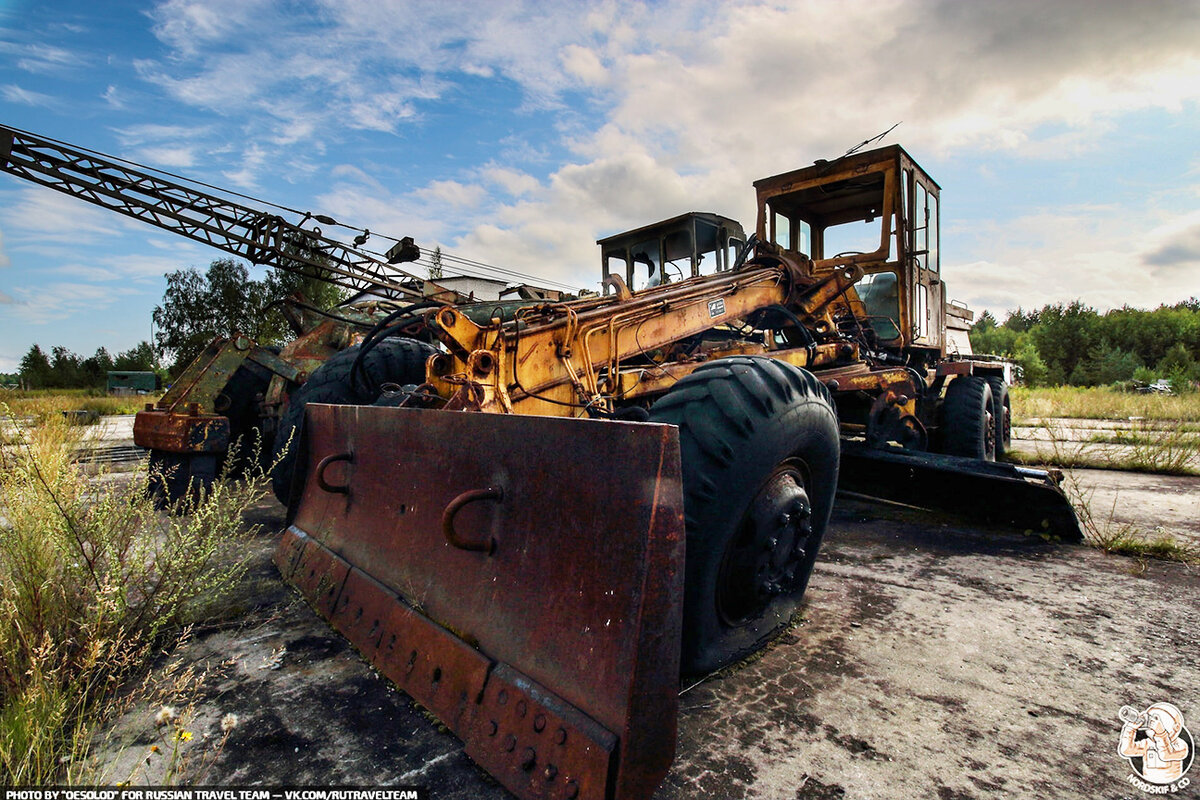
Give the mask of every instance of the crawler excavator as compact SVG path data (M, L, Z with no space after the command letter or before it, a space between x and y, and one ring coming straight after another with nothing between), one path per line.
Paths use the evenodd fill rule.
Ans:
M956 348L947 335L948 304L938 251L938 186L899 146L846 156L756 182L758 221L750 237L730 218L695 212L601 240L604 294L570 301L453 302L421 292L363 320L301 370L247 342L219 343L185 374L225 381L250 359L275 373L280 390L275 488L289 512L275 559L285 578L380 671L454 730L472 758L520 798L648 798L673 761L679 676L721 669L763 644L799 607L839 488L935 509L949 508L1022 530L1073 541L1081 535L1072 510L1050 474L996 462L1010 438L1007 364ZM172 430L159 449L204 442L196 431L221 422L220 408L160 404L138 416L138 430ZM3 128L0 155L5 170L29 178L30 134ZM146 218L98 197L124 194L107 179L79 197ZM262 252L253 220L241 246Z

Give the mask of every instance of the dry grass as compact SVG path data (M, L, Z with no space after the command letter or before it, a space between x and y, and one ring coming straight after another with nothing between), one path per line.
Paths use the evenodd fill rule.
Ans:
M1136 525L1116 521L1115 517L1119 496L1114 498L1112 506L1098 513L1094 508L1092 491L1083 489L1073 472L1066 469L1062 486L1073 506L1087 542L1105 552L1127 556L1192 563L1200 563L1200 551L1179 541L1161 528L1149 534L1140 530Z
M160 395L109 396L98 390L0 390L0 402L7 406L8 411L2 416L10 416L19 419L30 419L36 424L42 424L52 418L60 418L63 412L80 410L93 412L97 415L132 414L143 409L145 404L155 402Z
M1200 422L1200 393L1175 395L1143 394L1122 392L1106 387L1061 387L1034 389L1014 386L1011 391L1014 418L1018 420L1035 418L1062 417L1070 418L1123 420L1133 418L1152 420L1186 422Z
M160 512L146 492L149 477L143 469L127 481L97 481L84 474L69 458L78 445L78 431L50 415L45 423L29 431L28 441L0 452L0 668L0 783L34 785L98 780L89 758L96 729L152 688L150 683L129 692L129 680L145 674L147 662L194 623L222 614L224 598L243 576L242 544L250 533L242 524L242 513L265 492L262 473L240 482L218 482L211 493L168 514Z
M1024 457L1019 460L1060 467L1063 473L1062 489L1073 506L1086 542L1106 552L1129 556L1194 563L1200 562L1200 551L1178 540L1160 528L1149 534L1130 523L1119 522L1116 518L1119 496L1114 496L1112 504L1109 508L1097 508L1094 498L1094 490L1085 488L1074 471L1074 467L1128 468L1096 457L1094 449L1089 456L1087 448L1089 443L1071 439L1063 434L1062 428L1048 422L1044 427L1047 437L1036 458ZM1158 454L1146 457L1159 458ZM1022 454L1010 453L1014 457Z
M1136 421L1126 430L1089 434L1082 438L1072 436L1059 420L1045 419L1037 427L1045 436L1036 443L1036 453L1030 454L1010 450L1007 458L1011 461L1036 465L1048 465L1066 469L1075 468L1109 469L1168 475L1200 475L1200 437L1184 425L1168 426L1145 421Z

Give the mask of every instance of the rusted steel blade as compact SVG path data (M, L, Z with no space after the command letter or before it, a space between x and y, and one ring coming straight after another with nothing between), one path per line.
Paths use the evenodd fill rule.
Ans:
M1045 471L1023 468L1012 465L947 455L871 448L859 443L843 442L838 488L921 507L945 510L989 522L1012 525L1022 530L1056 536L1066 541L1081 541L1082 532L1071 504L1058 485Z
M435 714L463 740L468 754L521 798L649 798L664 776L674 755L684 544L677 428L664 425L390 408L313 405L309 406L300 448L308 478L275 558L282 573L373 665Z

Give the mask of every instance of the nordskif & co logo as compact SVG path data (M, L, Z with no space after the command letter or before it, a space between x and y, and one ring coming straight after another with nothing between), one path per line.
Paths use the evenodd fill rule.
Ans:
M1123 706L1118 715L1123 724L1117 752L1127 759L1134 772L1126 778L1130 784L1150 794L1174 793L1190 785L1190 779L1185 777L1193 761L1195 752L1194 742L1179 709L1170 703L1162 702L1151 705L1142 713L1132 706Z

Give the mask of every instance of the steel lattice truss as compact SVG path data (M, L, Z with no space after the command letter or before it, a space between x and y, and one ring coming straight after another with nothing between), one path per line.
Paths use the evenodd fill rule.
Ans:
M417 278L381 259L323 235L320 228L305 229L301 226L311 218L307 214L299 223L179 184L108 160L98 154L86 152L0 124L0 170L209 245L257 264L309 275L356 292L371 291L381 295L421 297L421 293L401 281ZM392 250L410 261L419 252L409 238ZM334 221L316 218L327 224Z

